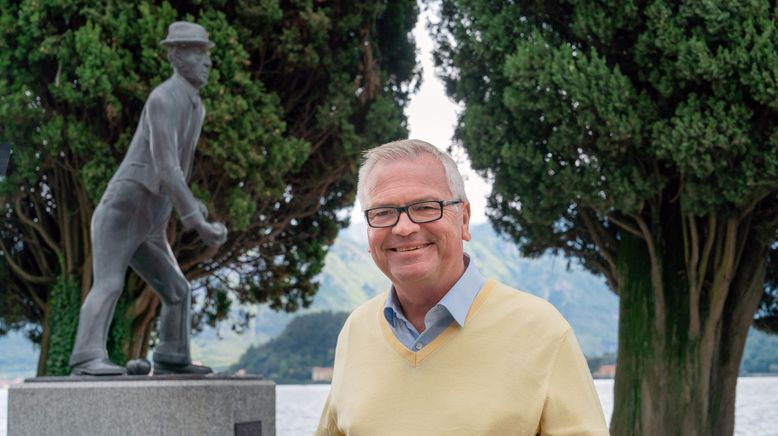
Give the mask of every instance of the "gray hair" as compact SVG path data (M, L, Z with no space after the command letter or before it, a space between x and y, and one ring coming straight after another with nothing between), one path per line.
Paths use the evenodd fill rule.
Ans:
M379 162L414 158L424 154L431 155L442 164L446 175L449 188L454 199L458 200L467 201L463 179L453 158L447 153L424 141L413 139L407 139L387 143L366 151L363 156L364 160L359 170L358 179L357 197L363 210L367 203L366 181L369 174Z

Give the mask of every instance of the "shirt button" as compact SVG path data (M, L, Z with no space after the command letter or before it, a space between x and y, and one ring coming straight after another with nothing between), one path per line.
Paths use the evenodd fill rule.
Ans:
M421 350L423 347L424 346L420 343L416 343L418 344L415 344L415 349L417 350Z

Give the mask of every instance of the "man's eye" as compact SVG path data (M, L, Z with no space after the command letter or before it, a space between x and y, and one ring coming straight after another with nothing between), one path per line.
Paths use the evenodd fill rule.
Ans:
M393 210L389 209L382 209L384 210L379 210L373 211L373 217L383 217L391 214Z

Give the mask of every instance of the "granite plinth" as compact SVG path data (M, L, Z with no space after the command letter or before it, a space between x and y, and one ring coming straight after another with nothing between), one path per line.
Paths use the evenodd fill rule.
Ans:
M93 377L59 377L54 380L43 378L31 379L8 389L8 434L17 436L62 435L246 435L275 436L275 383L257 378L218 377L179 378L167 376L149 377L138 376L134 377L115 377L110 380Z

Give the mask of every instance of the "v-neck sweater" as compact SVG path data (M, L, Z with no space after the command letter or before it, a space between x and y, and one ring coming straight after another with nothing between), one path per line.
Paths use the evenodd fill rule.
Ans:
M379 295L358 308L349 316L338 338L332 385L316 435L520 435L549 434L608 435L601 407L584 357L567 322L548 302L490 279L486 282L471 306L464 328L454 322L428 345L416 352L407 349L391 332L382 313L386 294Z

